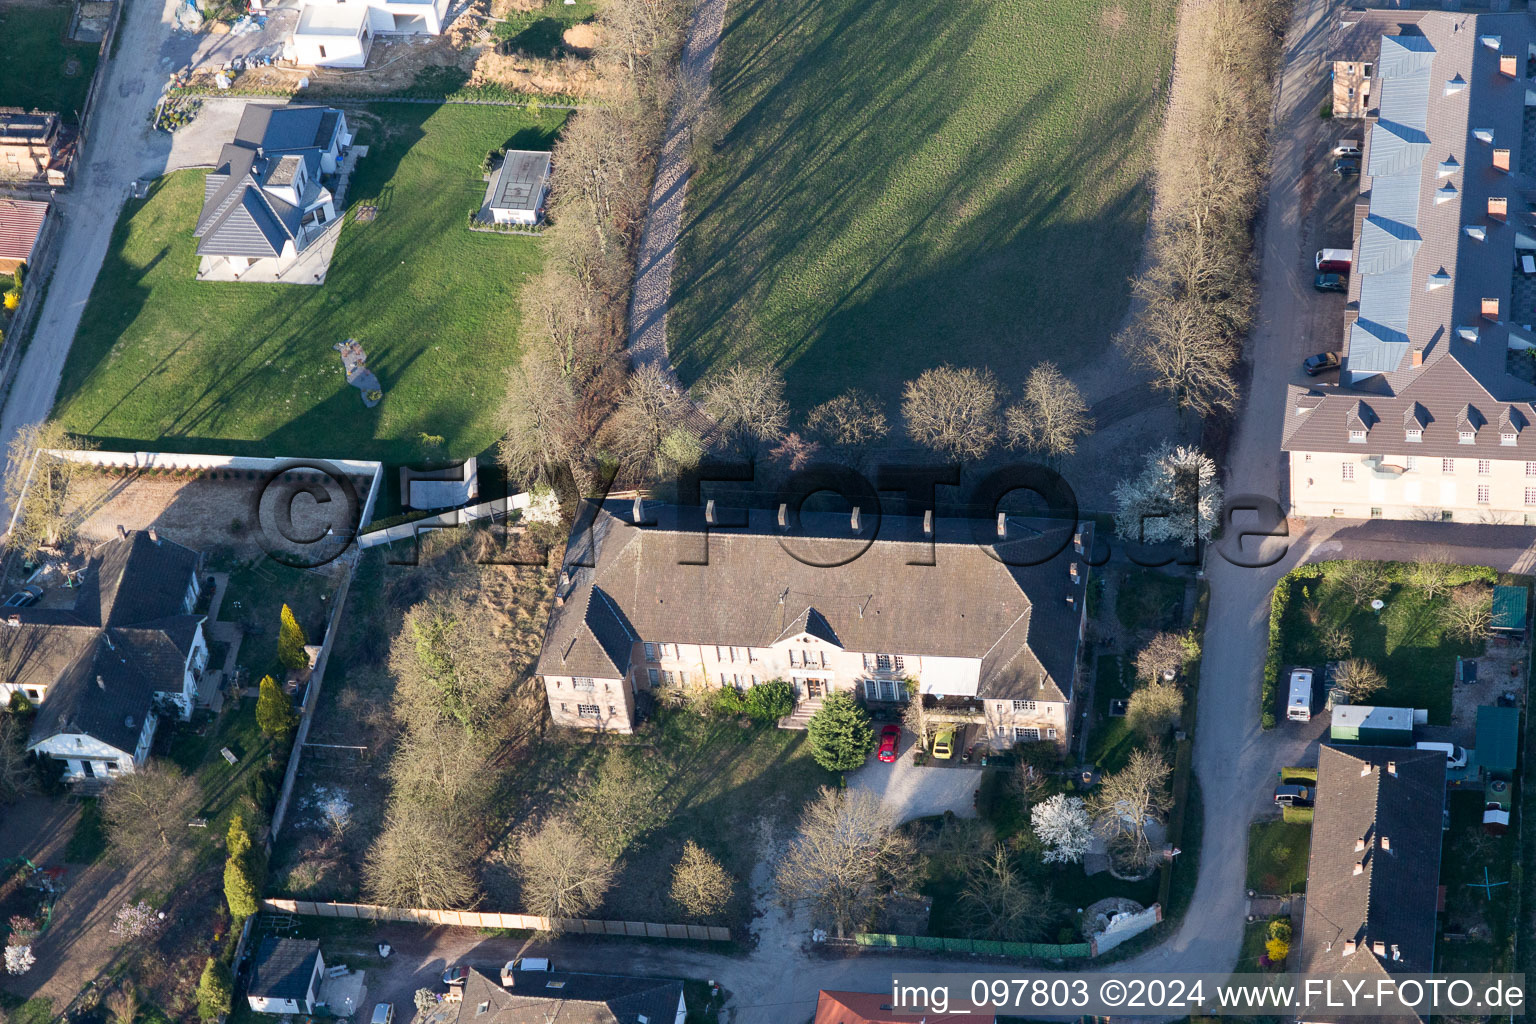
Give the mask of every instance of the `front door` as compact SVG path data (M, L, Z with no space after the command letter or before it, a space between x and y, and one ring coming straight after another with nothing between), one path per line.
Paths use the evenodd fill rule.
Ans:
M822 697L825 692L825 684L822 680L814 679L806 679L807 695L809 699L816 699Z
M94 769L93 762L89 760L82 760L82 769L85 777L94 777L96 773Z

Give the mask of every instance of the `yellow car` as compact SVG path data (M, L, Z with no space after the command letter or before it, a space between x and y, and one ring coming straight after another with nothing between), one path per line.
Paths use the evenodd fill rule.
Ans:
M937 734L933 743L932 754L937 759L949 759L953 756L954 730L944 730Z

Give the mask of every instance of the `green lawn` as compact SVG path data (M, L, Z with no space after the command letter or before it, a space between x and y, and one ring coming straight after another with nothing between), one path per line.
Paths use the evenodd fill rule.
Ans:
M1443 613L1449 597L1428 598L1411 586L1393 585L1384 596L1385 608L1378 614L1365 605L1357 605L1328 579L1291 580L1293 590L1284 621L1282 664L1321 667L1328 657L1318 642L1322 629L1339 622L1349 627L1353 639L1352 656L1372 662L1386 674L1387 686L1372 699L1376 705L1427 709L1432 724L1449 724L1456 658L1481 655L1484 644L1459 642L1444 634ZM1315 626L1307 613L1309 600L1318 608L1319 623ZM1282 703L1286 698L1284 679L1276 699Z
M58 111L65 120L73 122L84 102L97 62L99 44L66 43L65 37L72 14L71 5L41 7L9 6L0 9L0 105Z
M1254 822L1249 828L1247 887L1266 894L1279 894L1305 891L1312 826L1305 824L1294 824L1283 821Z
M1451 826L1442 849L1440 882L1446 889L1446 913L1437 944L1437 970L1441 972L1515 971L1515 924L1511 915L1521 880L1513 865L1520 822L1503 836L1496 838L1484 832L1481 823L1483 808L1482 793L1455 792L1450 795ZM1492 890L1482 889L1485 879L1494 886ZM1447 935L1463 937L1458 941L1448 940Z
M1182 622L1186 584L1183 577L1169 575L1153 569L1135 568L1124 571L1118 583L1115 612L1123 628L1137 641L1141 633L1173 630L1177 630Z
M1097 657L1093 694L1093 724L1087 748L1086 763L1097 765L1106 772L1113 772L1122 768L1141 738L1127 726L1125 717L1111 717L1109 713L1111 700L1127 699L1132 691L1123 675L1120 656L1105 654Z
M668 342L681 375L688 383L738 359L778 363L788 379L791 401L802 410L855 383L893 399L901 383L941 360L991 367L1013 387L1040 358L1056 359L1068 373L1100 360L1127 307L1128 281L1140 253L1148 205L1147 174L1173 51L1176 4L1169 0L1122 0L1109 4L998 0L916 5L895 0L751 0L730 10L715 76L729 130L711 167L691 182Z
M127 203L65 367L55 414L72 430L93 436L105 448L369 458L398 462L473 456L493 445L504 371L518 356L518 289L540 264L539 242L532 238L470 232L465 220L483 196L480 163L490 148L548 148L564 114L487 107L378 104L351 115L370 151L358 166L347 202L378 205L374 223L346 223L324 286L198 283L193 227L202 201L203 171L183 171L158 181L147 199ZM386 395L377 409L365 409L359 392L345 383L334 344L348 338L360 340ZM441 449L423 444L421 434L446 437Z
M593 0L581 0L568 4L561 0L551 0L543 6L527 11L510 11L505 20L494 26L494 36L512 48L534 56L547 57L559 57L569 51L563 40L564 32L575 25L590 21L595 16L596 6Z

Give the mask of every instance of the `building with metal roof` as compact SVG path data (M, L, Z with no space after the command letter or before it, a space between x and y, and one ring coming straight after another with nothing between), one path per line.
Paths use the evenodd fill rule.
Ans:
M1527 74L1536 28L1528 13L1484 14L1438 11L1348 12L1334 30L1334 59L1371 65L1359 206L1338 382L1289 386L1282 446L1290 455L1292 511L1306 515L1530 523L1536 510L1536 366L1525 352L1536 347L1536 307L1517 307L1518 253L1536 253L1536 152L1525 152L1527 113L1536 103L1536 83Z
M1520 712L1518 708L1484 705L1477 708L1476 723L1476 747L1478 764L1487 777L1512 781L1517 766L1520 731Z
M1494 588L1490 628L1497 633L1509 635L1523 636L1527 626L1529 589L1523 585L1499 585Z

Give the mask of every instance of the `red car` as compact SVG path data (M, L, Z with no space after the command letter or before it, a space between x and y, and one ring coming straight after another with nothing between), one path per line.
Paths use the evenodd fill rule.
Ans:
M887 763L896 761L897 750L902 729L897 725L892 724L884 727L880 734L880 742L877 753L878 760Z

